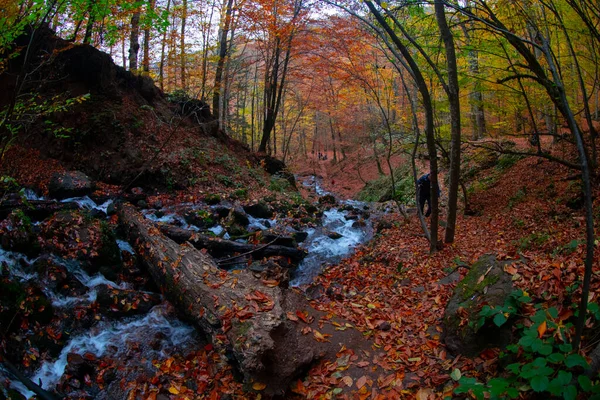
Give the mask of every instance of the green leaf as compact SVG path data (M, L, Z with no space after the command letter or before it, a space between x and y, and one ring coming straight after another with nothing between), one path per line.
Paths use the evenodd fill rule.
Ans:
M564 386L568 385L571 382L572 378L572 374L571 372L563 371L559 371L556 379Z
M563 398L566 400L575 400L577 397L578 392L576 387L574 385L570 385L566 387L563 393Z
M541 392L545 391L548 387L549 383L549 380L547 376L535 376L531 379L530 383L532 388L535 392Z
M333 389L333 394L337 395L338 394L342 393L343 389L341 388L337 388Z
M558 310L554 307L552 307L548 309L548 313L551 317L555 319L558 318Z
M580 375L579 377L578 375L578 382L581 387L584 391L588 392L592 390L592 382L589 377L588 377L584 375Z
M548 355L552 354L553 350L553 349L552 345L548 344L543 344L538 350L538 351L540 354L548 356Z
M518 375L521 365L520 363L514 363L509 365L505 368L511 372L516 375Z
M524 336L519 340L519 344L524 347L528 347L532 345L533 342L536 337L528 336Z
M503 325L507 320L503 313L500 313L496 314L493 320L494 323L499 327Z
M572 368L576 366L580 366L584 368L588 368L588 364L586 360L581 355L577 354L571 354L567 356L565 360L565 364L568 368Z
M455 368L450 375L451 378L455 381L459 381L462 375L460 370L457 368Z
M549 355L548 354L547 360L553 363L560 363L564 361L565 357L562 353L553 353Z
M570 353L573 349L572 350L572 345L567 343L568 344L563 344L559 345L559 348L561 352L566 353Z

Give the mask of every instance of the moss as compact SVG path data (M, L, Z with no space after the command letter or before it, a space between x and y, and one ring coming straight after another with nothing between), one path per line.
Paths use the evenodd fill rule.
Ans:
M478 283L481 276L485 274L490 265L490 261L489 258L484 258L474 263L470 271L459 284L456 289L457 293L459 293L461 302L465 302L477 293L482 293L485 287L492 285L498 281L500 277L494 274L487 274L482 281Z

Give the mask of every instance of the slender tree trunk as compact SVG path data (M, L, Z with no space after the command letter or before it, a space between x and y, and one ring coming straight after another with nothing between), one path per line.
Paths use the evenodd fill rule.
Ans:
M164 90L164 74L165 54L165 50L167 39L167 31L166 28L162 38L161 45L161 52L159 68L159 82L160 88L163 92ZM167 0L166 12L169 13L171 2L171 0Z
M458 74L456 57L453 37L446 20L445 13L444 4L439 0L435 2L435 12L438 25L445 47L448 78L448 96L450 107L451 129L450 164L449 173L448 197L447 216L447 224L445 232L445 243L451 243L454 241L456 221L460 171L461 151L461 124L459 95ZM437 191L437 187L433 186L431 191Z
M138 56L138 52L140 47L139 40L139 33L140 15L140 11L135 11L131 18L131 32L130 37L129 60L129 67L130 71L135 72L138 68L138 61L137 63Z
M224 0L223 6L225 7L225 14L221 24L219 43L219 55L215 76L213 96L213 115L220 120L219 125L222 127L222 113L221 109L222 97L224 95L223 84L223 76L228 47L228 34L230 26L233 0Z
M88 15L88 21L86 26L86 30L84 35L83 44L90 44L92 35L93 27L95 20L95 16L94 7L97 1L93 0L89 0L87 13Z
M180 36L180 64L181 82L181 86L183 90L187 90L186 73L186 52L185 43L186 33L187 11L188 13L187 4L187 0L183 0L182 3L181 31Z
M155 0L151 0L148 5L146 26L144 28L144 39L143 44L144 48L142 65L144 73L148 74L150 70L150 58L149 54L150 42L151 38L150 33L151 24L150 22L153 11L154 13Z

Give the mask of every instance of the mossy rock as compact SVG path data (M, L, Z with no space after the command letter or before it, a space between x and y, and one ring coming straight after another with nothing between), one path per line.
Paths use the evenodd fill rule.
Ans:
M17 209L12 211L6 219L0 223L0 233L1 239L0 243L5 250L23 253L30 257L38 255L40 251L40 245L38 239L38 230L33 224L30 218L20 209Z
M446 308L444 318L444 341L449 351L453 354L460 354L468 356L476 356L484 349L494 347L505 347L511 340L511 331L510 320L499 328L492 323L477 329L478 314L484 304L492 307L503 306L506 300L514 290L512 283L511 275L504 272L503 267L507 262L498 261L494 255L485 255L472 265L470 271L456 287L453 295Z

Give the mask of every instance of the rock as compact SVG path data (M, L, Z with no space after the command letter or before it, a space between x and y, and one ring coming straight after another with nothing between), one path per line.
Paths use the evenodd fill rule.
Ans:
M64 296L73 297L83 296L89 289L75 277L58 258L50 255L45 255L38 258L33 265L34 269L39 273L44 283L46 289L48 289Z
M377 329L383 331L387 331L391 330L391 324L387 321L383 321L376 327Z
M330 194L329 194L319 197L318 202L320 204L328 204L333 205L337 203L337 202L336 198L332 195Z
M379 233L383 230L392 228L393 225L392 224L390 221L381 219L383 220L378 220L376 224L375 225L376 232Z
M247 226L249 223L249 219L243 208L238 206L234 206L230 211L228 216L228 220L232 223L237 224L243 226Z
M83 173L78 171L67 171L53 174L48 187L50 197L61 199L84 196L92 193L95 188L95 186L91 179Z
M6 219L0 223L0 243L5 250L20 252L30 256L34 256L40 253L40 245L38 239L38 231L37 227L33 225L31 220L19 208L12 211Z
M97 302L104 315L114 318L119 318L147 313L155 306L161 303L161 296L157 294L139 292L132 290L125 290L111 287L107 285L100 285L97 289Z
M361 219L354 222L353 221L352 227L355 228L362 228L366 227L367 224L366 223L363 219Z
M80 210L75 211L63 211L44 221L41 225L42 248L66 259L76 259L83 262L82 266L92 273L96 273L101 266L119 267L122 263L119 248L116 242L116 237L105 221L90 218L88 214Z
M492 307L497 306L503 306L506 300L512 292L513 288L511 276L503 271L503 265L508 263L496 260L495 255L485 255L472 265L470 270L463 280L458 283L446 308L443 321L444 329L444 341L449 351L453 354L472 356L478 355L484 349L494 347L505 347L511 340L511 325L510 320L500 327L489 321L479 329L477 326L478 314L482 306L486 304Z
M337 232L331 232L327 234L328 237L334 240L337 240L343 237L343 235Z
M438 281L438 284L443 285L454 283L458 282L460 279L460 274L458 271L454 271L454 272Z
M106 215L109 216L111 216L115 214L116 212L116 208L114 203L112 201L107 207L106 211Z
M306 232L294 232L292 235L292 236L295 240L297 243L301 243L305 241L307 239L308 235L308 233Z
M295 248L298 246L296 241L293 236L288 236L277 232L271 231L263 231L261 234L262 238L261 242L266 243L270 243L273 245L277 245L286 247Z
M140 208L144 209L148 207L147 201L142 199L137 202L137 206Z
M259 202L244 206L243 208L245 212L255 218L269 219L273 217L273 212L272 208L263 202Z

